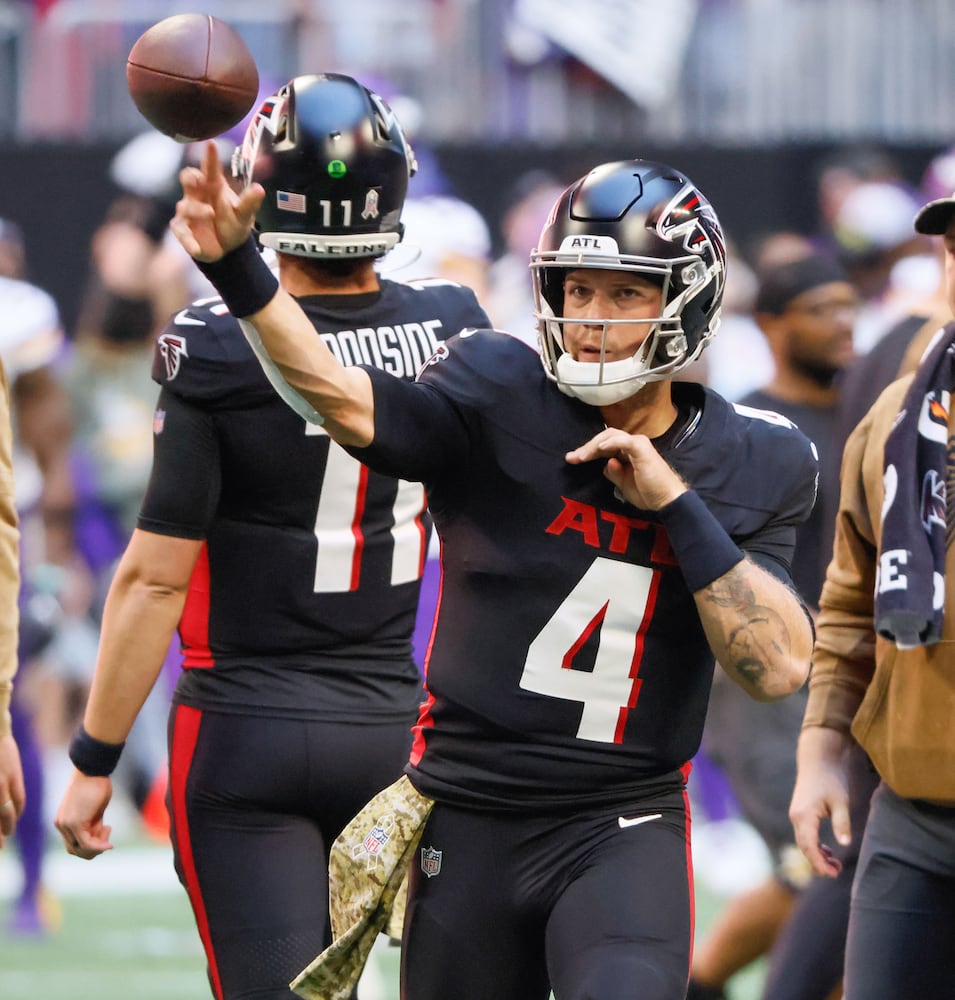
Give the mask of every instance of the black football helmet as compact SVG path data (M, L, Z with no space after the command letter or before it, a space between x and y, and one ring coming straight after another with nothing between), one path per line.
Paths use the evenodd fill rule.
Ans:
M246 186L253 182L261 183L267 193L255 220L260 242L278 252L325 259L379 257L398 243L404 233L400 218L409 180L416 168L413 152L389 106L377 95L349 76L332 74L297 76L261 103L232 159L232 174Z
M686 176L664 164L639 159L601 164L566 189L555 204L530 257L542 360L545 370L563 392L596 406L611 405L637 393L647 382L671 377L696 359L718 328L725 277L725 244L720 224L710 204ZM575 267L634 271L663 286L662 313L652 321L651 332L630 359L604 363L577 362L564 350L562 334L564 294L563 283L566 273ZM607 318L604 322L604 351L609 326L624 321Z

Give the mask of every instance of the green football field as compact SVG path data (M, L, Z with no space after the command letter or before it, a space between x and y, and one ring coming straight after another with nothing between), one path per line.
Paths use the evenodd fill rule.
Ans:
M82 862L53 849L48 856L47 874L61 917L60 929L39 940L0 933L0 999L5 1000L35 1000L58 997L82 1000L209 1000L211 994L205 978L204 961L186 898L175 881L168 847L144 844L123 845L92 863ZM383 947L376 950L361 993L362 1000L397 1000L398 949ZM4 920L19 876L11 851L0 852L0 920ZM730 1000L757 1000L761 969L755 968L735 978L729 992ZM718 906L721 897L701 887L698 879L698 926L702 932Z

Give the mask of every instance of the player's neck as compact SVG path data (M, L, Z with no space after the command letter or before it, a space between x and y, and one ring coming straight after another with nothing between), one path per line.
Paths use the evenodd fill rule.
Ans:
M281 253L278 257L280 282L283 288L295 297L311 295L355 295L379 291L380 286L378 276L371 259L361 262L352 270L341 273L323 268L319 263L310 259Z
M669 429L678 416L678 411L672 400L670 382L665 379L646 384L637 394L611 406L601 407L601 412L607 426L621 429L633 434L643 434L650 438L659 437Z

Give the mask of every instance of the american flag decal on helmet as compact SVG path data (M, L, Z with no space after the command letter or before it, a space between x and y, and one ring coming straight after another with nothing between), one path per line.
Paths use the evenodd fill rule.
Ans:
M179 335L168 333L163 333L158 340L159 351L164 361L167 381L172 381L177 375L180 368L181 358L188 357L187 347L185 338Z

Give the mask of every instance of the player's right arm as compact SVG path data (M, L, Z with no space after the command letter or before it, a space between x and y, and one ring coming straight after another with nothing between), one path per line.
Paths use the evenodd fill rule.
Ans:
M881 475L884 440L902 398L905 386L899 382L857 425L844 447L840 478L840 501L832 553L821 596L807 705L797 751L797 777L789 812L797 843L818 874L835 876L840 867L820 838L820 819L830 817L834 836L840 844L847 845L851 838L848 780L844 755L852 741L851 726L871 682L875 668L876 636L873 622L878 548L872 517L881 507L882 496L868 496L865 470L874 464ZM875 436L877 420L880 436ZM869 455L877 456L872 464Z
M342 366L315 334L315 329L294 298L280 287L268 303L251 314L239 316L251 322L283 378L322 416L325 429L341 445L364 447L372 442L374 427L373 391L368 375L360 368ZM201 167L188 167L179 174L183 192L170 227L188 253L200 263L214 263L241 247L249 238L256 212L265 193L261 185L252 184L239 195L230 187L219 161L215 143L209 141Z
M851 742L849 735L828 727L813 726L802 729L797 751L797 776L789 812L797 844L817 874L832 877L838 876L842 866L829 847L820 841L820 822L827 817L831 819L833 834L842 846L848 845L851 839L848 781L844 758Z
M136 528L114 575L105 605L97 660L83 723L84 730L96 740L117 745L124 743L161 669L183 609L192 572L203 541L156 534ZM111 778L87 775L76 767L62 799L54 822L69 853L89 860L111 848L110 827L103 824L105 810L112 796Z

